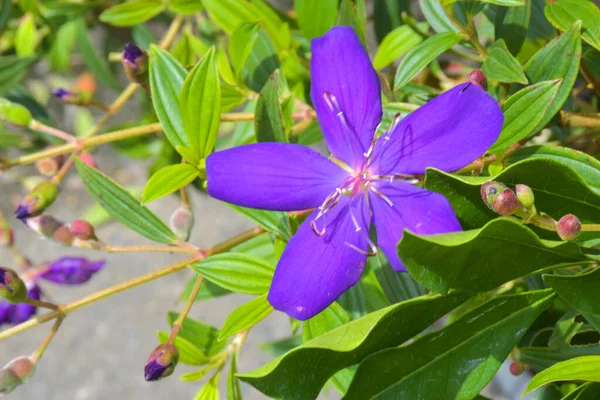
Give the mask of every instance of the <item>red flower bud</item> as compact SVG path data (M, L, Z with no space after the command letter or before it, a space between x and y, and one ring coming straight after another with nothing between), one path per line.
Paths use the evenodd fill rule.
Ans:
M557 232L561 239L567 241L574 240L579 234L581 230L582 226L580 220L575 215L571 214L567 214L560 219L556 225Z
M520 207L516 194L510 189L500 182L491 181L483 184L481 187L480 191L482 198L488 207L497 213L503 216L507 216L512 214L517 211Z
M471 72L467 75L466 82L476 85L485 90L487 90L487 79L484 73L480 70L476 69Z
M94 227L87 221L83 220L74 220L70 226L70 230L73 235L79 239L84 240L97 240L95 233Z
M525 364L520 361L514 361L510 364L509 369L510 373L515 376L519 376L520 375L524 372L525 368Z

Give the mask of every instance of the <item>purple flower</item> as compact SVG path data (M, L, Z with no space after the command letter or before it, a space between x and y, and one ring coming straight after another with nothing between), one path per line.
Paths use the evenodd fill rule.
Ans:
M428 166L448 171L457 170L481 156L498 137L503 123L503 115L496 101L477 85L464 83L444 93L401 120L397 116L388 132L378 138L375 133L382 116L380 81L362 45L350 27L335 27L324 36L312 41L311 75L312 79L311 97L326 141L332 156L328 160L309 148L294 144L262 143L242 146L211 154L207 159L208 193L213 197L242 206L271 210L289 211L316 208L290 240L278 263L268 297L274 307L298 319L305 320L319 313L359 280L368 257L378 249L368 238L371 221L375 226L378 244L396 271L407 271L395 252L404 229L424 235L458 231L461 227L449 203L442 195L414 186Z
M105 260L95 261L90 261L84 258L70 257L64 257L49 265L47 271L41 274L40 278L62 285L78 285L86 282L105 265Z
M0 304L0 325L5 324L17 325L30 319L36 312L37 308L32 305L24 303L13 304L3 300ZM34 282L26 282L27 290L27 297L37 300L40 300L41 296L41 290Z
M69 103L73 103L79 98L78 94L73 91L69 90L65 88L57 88L52 90L52 95L56 97L58 100Z

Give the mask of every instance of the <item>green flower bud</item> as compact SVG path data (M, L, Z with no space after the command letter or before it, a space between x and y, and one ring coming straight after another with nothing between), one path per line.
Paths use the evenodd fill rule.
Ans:
M50 181L44 181L36 186L22 201L15 212L16 218L23 220L32 217L37 216L44 212L54 201L58 193L58 185Z
M522 184L517 184L515 187L517 197L521 204L527 208L533 207L535 199L533 192L529 186Z
M8 301L12 303L18 303L23 301L27 296L27 289L23 281L19 277L17 273L13 270L8 268L0 267L0 295Z
M30 123L32 119L32 116L29 110L25 107L19 104L15 103L3 98L0 98L0 120L9 124L16 127L27 127Z
M35 365L30 358L24 357L20 357L8 363L0 372L0 395L4 395L12 392L15 388L24 383L35 373Z
M568 241L573 240L578 236L581 231L582 226L580 220L575 215L571 214L567 214L558 221L556 225L557 232L559 236L562 240Z

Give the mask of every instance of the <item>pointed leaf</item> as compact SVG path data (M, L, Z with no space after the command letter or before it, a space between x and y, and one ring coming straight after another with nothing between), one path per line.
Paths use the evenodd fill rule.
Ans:
M177 238L161 220L147 208L139 204L139 201L129 194L125 189L100 172L84 163L80 160L76 158L75 163L78 172L91 195L111 216L130 228L151 240L163 243L173 243L177 242Z
M232 208L255 222L264 228L268 231L273 233L285 240L288 240L291 236L291 230L287 214L283 212L269 211L247 208L230 204L227 204Z
M335 24L338 10L338 0L295 0L294 6L298 23L305 37L309 40L324 35Z
M585 41L600 51L600 10L594 2L587 0L556 0L558 1L547 2L544 12L549 22L557 28L565 32L568 28L578 20L582 21L582 26L583 30L582 37Z
M302 338L303 342L307 342L321 335L345 324L349 322L350 319L344 309L336 302L335 302L320 313L313 317L303 323L303 327Z
M140 24L152 18L161 13L164 9L163 1L159 0L133 0L111 7L102 12L99 17L100 21L116 26L132 26Z
M188 341L208 356L212 356L220 352L226 346L226 342L217 340L219 333L218 329L205 323L186 317L178 334L179 336ZM170 326L176 321L180 314L176 312L171 311L166 315Z
M231 0L202 0L203 5L210 16L224 31L230 35L232 34L234 30L244 23L254 21L258 21L260 18L260 14L256 9L249 1Z
M459 33L460 31L448 16L445 11L444 8L439 0L419 0L420 7L426 20L437 33L452 32Z
M107 86L114 89L120 89L120 86L117 82L106 60L106 57L98 55L96 46L92 43L90 34L83 18L77 19L78 29L77 35L78 39L78 47L81 54L86 65L96 78L101 82Z
M566 302L579 311L586 313L590 313L594 315L600 316L600 293L597 288L600 287L600 269L596 269L590 272L582 274L570 276L556 275L543 275L544 281L558 293Z
M198 177L199 171L195 166L188 164L176 164L162 168L152 175L146 185L142 197L142 204L145 204L154 201L171 193L189 184Z
M261 321L273 311L273 308L267 299L267 294L265 293L242 305L235 309L226 319L219 335L219 340L222 340L248 329L249 329Z
M527 80L520 64L509 52L503 39L500 39L488 49L488 55L482 66L482 69L488 79L494 81L511 83L512 82L527 84Z
M404 25L395 29L385 36L377 50L373 64L374 68L379 70L387 66L422 42L423 38L410 27L406 25ZM426 31L428 26L427 24L419 24L419 28Z
M174 345L176 346L179 352L179 361L183 364L197 366L204 365L210 362L210 359L199 349L190 342L182 337L178 336L175 339ZM166 343L169 337L169 333L158 331L158 338L161 343Z
M508 49L512 55L517 56L522 48L526 38L531 16L531 1L529 0L521 7L496 7L496 15L494 23L495 28L494 30L496 40L503 39Z
M532 378L527 388L523 394L526 394L550 382L562 381L581 380L585 381L600 382L600 356L586 356L576 358L559 363L541 372Z
M261 91L256 105L254 122L256 135L259 142L288 142L286 131L284 124L282 110L279 98L279 91L278 87L279 73L277 69L271 76Z

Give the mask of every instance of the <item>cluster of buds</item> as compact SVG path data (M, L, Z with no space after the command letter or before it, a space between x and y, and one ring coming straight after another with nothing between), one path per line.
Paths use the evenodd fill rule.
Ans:
M25 107L19 104L10 101L4 98L0 98L0 121L4 122L14 127L23 128L28 127L32 120L32 116L29 110Z
M179 353L177 347L172 344L167 343L159 345L156 349L152 351L145 365L144 371L145 381L156 381L162 379L171 375L174 371L179 359Z
M502 183L494 181L483 183L480 190L481 196L487 206L496 213L503 216L507 216L515 214L524 219L525 223L533 223L546 229L555 230L561 239L567 241L573 240L578 236L582 229L581 221L574 214L568 214L564 216L557 221L545 214L539 214L535 207L535 197L531 188L523 184L517 184L514 191Z
M62 103L65 104L69 104L81 106L87 106L91 104L93 100L93 96L91 92L84 90L76 88L77 89L67 89L62 87L52 90L52 95Z
M41 236L66 246L70 246L82 248L101 249L105 247L105 244L97 238L94 228L90 223L84 220L76 220L72 222L70 226L61 222L49 215L45 214L35 217L27 218L23 220L27 227Z
M127 43L122 54L122 63L127 77L133 82L145 85L148 81L148 55L144 50L132 43Z
M11 361L0 370L0 395L5 395L13 391L17 387L25 383L35 372L35 363L30 357L21 357Z
M179 239L186 241L189 239L190 233L193 226L194 221L194 217L192 212L190 208L185 206L180 206L173 212L169 220L170 228L176 235Z
M34 187L31 191L20 203L15 212L15 217L21 220L23 220L40 215L54 202L58 193L58 185L51 181L43 181Z

